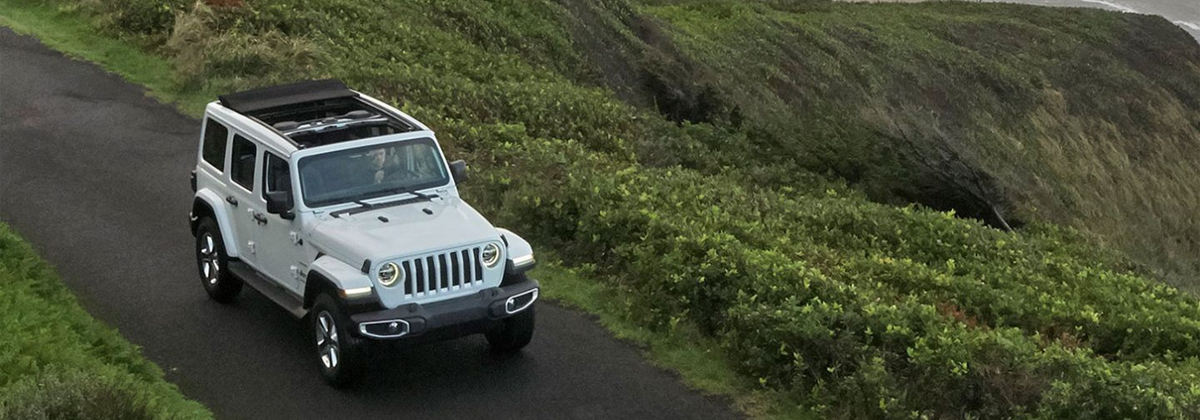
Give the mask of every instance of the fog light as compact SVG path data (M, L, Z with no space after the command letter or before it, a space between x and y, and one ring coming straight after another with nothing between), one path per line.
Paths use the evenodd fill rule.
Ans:
M396 319L394 320L387 320L366 322L359 324L359 330L364 336L376 338L395 338L405 336L411 332L411 328L408 322L402 319Z
M513 314L521 311L532 305L538 296L538 290L536 288L508 298L505 303L505 312L508 314Z

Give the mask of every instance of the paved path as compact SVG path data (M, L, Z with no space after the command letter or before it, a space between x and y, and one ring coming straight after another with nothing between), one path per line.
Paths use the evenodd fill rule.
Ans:
M32 40L0 27L0 218L30 240L45 259L53 263L87 310L144 348L146 356L161 366L186 395L208 405L220 419L271 419L434 418L459 420L493 418L600 419L736 418L727 403L689 390L672 375L649 365L633 347L614 339L583 315L551 305L540 305L536 338L523 353L506 359L490 355L479 336L405 350L378 357L363 387L345 392L325 387L309 355L309 330L249 287L234 305L224 307L208 300L197 278L186 217L192 200L187 178L194 159L199 122L145 96L142 89L87 63L70 60Z

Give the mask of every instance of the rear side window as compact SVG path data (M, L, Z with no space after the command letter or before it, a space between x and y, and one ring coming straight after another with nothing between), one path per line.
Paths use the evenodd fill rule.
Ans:
M210 118L205 121L204 134L202 155L203 159L214 167L219 171L224 172L225 168L224 159L227 145L228 133L228 129L223 125Z
M240 135L235 134L233 138L232 154L230 175L231 180L248 190L253 190L254 173L256 164L257 147L254 143Z

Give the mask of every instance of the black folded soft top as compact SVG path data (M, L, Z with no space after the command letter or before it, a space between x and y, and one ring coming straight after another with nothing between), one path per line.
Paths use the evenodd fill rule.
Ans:
M313 80L255 89L234 93L219 96L219 102L224 106L242 114L248 114L270 109L299 104L332 99L355 97L359 95L351 90L340 80L332 79Z

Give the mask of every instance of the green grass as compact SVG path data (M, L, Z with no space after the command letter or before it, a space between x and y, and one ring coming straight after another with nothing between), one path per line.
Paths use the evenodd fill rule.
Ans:
M1077 227L1098 242L1121 251L1179 285L1195 289L1200 273L1195 257L1200 250L1200 227L1191 216L1200 205L1200 191L1192 187L1200 174L1200 44L1162 18L1088 10L958 2L918 4L835 4L812 7L803 14L767 3L686 1L643 7L645 13L667 22L666 29L684 56L695 62L704 81L718 90L725 107L738 107L751 152L729 150L731 163L755 157L767 165L835 173L862 188L877 202L917 202L998 224L993 207L1011 223L1037 221ZM765 184L788 184L788 179L761 179Z
M168 63L167 92L220 92L296 79L334 76L403 108L435 129L450 156L467 159L477 173L463 194L496 224L512 228L562 260L542 268L548 296L600 315L600 321L699 388L732 396L745 409L760 416L859 418L1182 418L1200 416L1200 349L1200 304L1098 242L1171 241L1194 226L1166 217L1160 226L1129 216L1130 197L1097 204L1095 196L1182 188L1179 198L1160 192L1146 215L1189 206L1188 167L1173 179L1162 172L1191 154L1183 145L1194 122L1195 43L1160 19L1097 12L1002 5L839 5L819 1L727 2L598 0L564 5L553 1L427 1L400 4L341 0L259 0L244 8L210 8L179 1L51 2L70 6L49 10L34 2L6 0L5 7L63 11L62 22L96 28ZM895 204L910 194L896 185L947 194L944 204L976 217L979 201L1030 223L1017 231L1003 232L947 212ZM1144 161L1121 173L1113 147L1140 139ZM1112 233L1089 226L1086 217L1127 222ZM1038 212L1050 212L1086 232L1047 223ZM1029 188L1012 177L1027 173L1047 184ZM1013 139L1029 143L1030 154L1008 153ZM949 156L948 163L912 161L927 153ZM1046 207L1063 196L1076 203L1065 209ZM1146 117L1145 109L1168 110L1158 119ZM1109 102L1114 85L1129 95ZM1146 182L1113 189L1141 174ZM981 178L972 186L956 182L964 176ZM1096 127L1118 127L1097 137Z
M0 364L0 419L120 418L128 419L209 419L213 416L201 405L185 398L175 386L165 381L159 368L144 358L137 347L127 342L113 329L102 324L87 314L49 266L36 255L33 249L6 225L0 223L0 312L6 314L0 321Z

